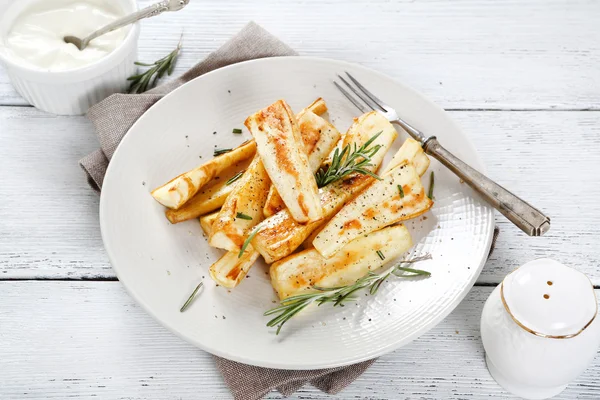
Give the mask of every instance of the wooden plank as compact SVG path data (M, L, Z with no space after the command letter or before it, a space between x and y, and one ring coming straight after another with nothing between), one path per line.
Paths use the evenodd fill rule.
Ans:
M520 265L535 258L550 257L581 270L590 276L596 286L600 283L600 255L597 238L600 233L600 188L600 175L597 170L600 165L600 112L454 112L453 116L473 141L488 171L488 175L504 186L542 210L551 217L551 229L544 237L532 238L523 233L497 212L496 220L501 232L495 249L477 283L498 283L508 273Z
M230 398L229 394L209 355L186 343L163 328L135 304L118 282L27 282L0 282L0 326L0 398L59 399L67 397L125 399L158 399ZM505 399L510 397L491 378L485 366L484 353L479 334L479 320L483 304L493 288L479 287L473 289L466 299L446 320L411 344L379 359L368 371L341 394L341 398L367 398L388 399L411 398L431 399L464 398L484 398ZM600 394L600 357L597 357L591 367L561 395L562 399L598 398ZM292 398L298 399L324 399L329 397L307 385ZM274 393L268 398L281 398Z
M522 263L537 257L549 256L580 269L589 275L596 285L600 284L600 254L595 240L600 234L600 177L594 167L600 165L600 113L596 112L451 112L453 116L473 140L492 177L552 216L552 228L546 236L539 238L528 238L500 216L496 217L501 230L495 251L480 277L479 283L498 283L504 275ZM98 220L98 197L86 184L84 176L77 166L78 159L95 148L96 143L90 123L82 117L71 118L50 116L30 108L0 106L0 170L4 172L0 189L0 215L0 279L45 278L115 278L102 246ZM571 171L562 168L565 163L572 165Z
M0 107L0 169L2 176L0 187L0 197L4 199L0 205L0 279L11 277L29 278L38 277L81 277L114 276L102 244L98 219L99 196L87 186L85 175L78 165L78 160L98 147L91 123L83 117L74 118L53 116L28 107Z
M234 34L249 20L254 20L304 55L334 58L360 63L386 73L424 93L445 108L496 108L505 109L524 108L545 109L600 108L600 94L596 89L600 83L597 66L600 62L598 47L600 36L595 16L600 14L600 1L537 0L498 2L492 0L432 1L425 2L380 0L366 2L362 0L309 0L298 2L236 0L232 1L192 1L185 10L144 21L139 46L140 60L151 61L158 59L173 49L182 30L185 34L184 50L175 72L177 76L218 47ZM25 104L11 87L5 73L0 73L0 105ZM143 0L138 3L144 7L155 0Z

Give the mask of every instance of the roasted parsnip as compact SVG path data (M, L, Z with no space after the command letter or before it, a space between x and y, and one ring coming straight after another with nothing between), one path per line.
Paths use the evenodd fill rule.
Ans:
M227 252L209 268L209 272L212 279L218 284L227 288L233 288L237 286L245 276L260 254L249 245L240 258L238 251L231 251ZM200 223L206 236L210 236L212 231L212 225L218 216L218 211L204 216L200 218Z
M408 230L402 225L395 225L360 237L350 242L339 252L331 258L325 258L315 249L306 250L292 255L273 264L270 268L271 282L281 300L306 291L315 291L314 286L326 288L348 285L353 283L369 272L377 269L407 251L413 244Z
M309 167L308 159L295 117L287 103L283 100L279 100L269 106L248 117L245 122L246 127L250 130L257 144L257 150L270 177L279 194L295 220L302 223L319 220L322 216L322 210L319 199L318 190L314 176Z
M430 163L429 157L425 153L420 144L415 140L411 138L407 138L401 147L393 157L389 164L385 168L383 175L396 167L406 160L412 163L415 167L419 176L422 176L428 168Z
M309 109L305 109L297 115L298 124L305 150L308 155L309 166L312 173L316 172L332 150L340 140L340 133L334 126L324 119L314 113ZM274 185L272 185L263 211L266 218L269 217L285 208L285 204Z
M218 284L227 288L233 288L237 286L245 276L260 254L249 245L240 258L238 252L239 251L230 251L225 254L209 268L209 272L212 279Z
M252 160L248 159L231 166L219 174L204 187L191 199L178 209L166 209L165 214L171 223L177 223L198 217L220 208L224 203L228 196L239 183L238 174L242 174Z
M307 107L302 110L301 113L307 110L309 110L315 114L320 116L321 115L328 111L328 109L325 102L322 98L319 97L312 103Z
M271 182L260 158L257 154L237 185L227 198L212 226L212 230L209 240L209 245L230 251L239 251L247 235L253 227L263 219L263 209Z
M252 240L252 245L264 258L267 263L271 263L289 255L305 241L311 233L323 225L322 221L310 222L306 224L301 224L294 220L289 211L285 209L268 218L259 225L257 233ZM380 150L372 157L370 171L376 171L382 161L385 154L397 136L397 132L385 117L375 112L371 112L359 117L350 128L345 139L350 143L354 143L351 138L356 138L356 143L359 147L366 142L373 136L380 133L372 145L382 145ZM343 205L376 179L370 176L356 173L349 176L345 179L334 182L320 189L319 194L321 204L323 208L323 219L326 220L339 211Z
M381 181L374 182L354 199L343 207L327 224L316 237L313 243L314 248L325 257L330 257L341 251L347 243L359 237L398 222L413 218L429 210L433 203L426 195L418 173L413 164L404 160L396 167L383 176Z
M210 237L212 230L212 225L216 219L219 212L220 211L217 211L203 216L199 218L200 223L203 231L206 236Z
M232 165L251 158L256 154L256 143L253 141L248 141L231 151L218 156L204 164L192 170L178 176L162 186L152 191L152 196L161 204L169 208L178 209L195 195L199 190L216 176Z

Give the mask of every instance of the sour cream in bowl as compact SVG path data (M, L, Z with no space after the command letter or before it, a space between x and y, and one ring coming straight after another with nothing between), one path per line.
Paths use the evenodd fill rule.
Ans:
M111 94L124 91L127 86L127 77L135 73L134 63L137 53L137 41L139 34L139 25L135 24L106 34L91 41L87 48L80 50L64 41L64 36L71 35L83 38L95 30L138 8L134 0L26 0L17 2L0 2L0 57L15 88L28 102L40 109L57 114L83 114L89 107Z

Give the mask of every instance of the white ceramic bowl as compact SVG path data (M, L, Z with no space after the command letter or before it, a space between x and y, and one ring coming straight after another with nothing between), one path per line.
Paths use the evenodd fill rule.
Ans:
M136 69L134 62L137 56L137 44L140 30L138 22L131 26L127 35L119 47L103 58L87 66L71 70L51 72L33 68L17 62L2 51L3 42L15 19L25 8L41 0L22 0L18 2L8 1L0 1L0 58L11 81L16 90L31 104L40 109L51 113L65 115L77 115L85 113L89 107L114 93L123 92L127 86L127 78L135 73ZM136 0L120 0L123 13L129 13L137 10Z

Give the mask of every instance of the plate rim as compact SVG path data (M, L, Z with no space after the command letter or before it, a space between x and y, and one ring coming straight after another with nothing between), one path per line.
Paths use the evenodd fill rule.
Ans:
M185 335L161 320L143 300L137 295L136 291L125 282L117 267L107 236L107 229L103 226L107 223L104 214L107 202L104 190L100 192L99 219L102 241L113 270L126 291L142 309L161 325L185 341L208 353L225 359L259 367L289 370L312 370L347 366L376 358L398 349L408 344L436 326L441 322L458 306L471 290L478 278L487 260L485 255L479 263L476 272L466 285L464 290L450 302L426 324L416 331L400 340L392 342L371 352L358 356L342 357L336 362L324 362L309 365L301 364L279 364L275 362L269 362L257 361L209 347L191 337ZM238 68L242 65L280 62L291 58L319 62L334 63L340 65L362 70L393 82L416 95L440 112L447 114L445 110L420 92L386 74L360 64L331 58L308 56L277 56L249 60L222 67L209 72L184 83L165 95L155 103L134 122L123 137L113 154L113 158L118 155L130 133L141 121L148 117L148 112L158 104L175 95L180 89L194 81L208 79L214 74L226 70ZM486 169L480 156L471 140L450 116L450 121L458 131L463 134L465 141L473 155L476 162L474 166L485 174ZM485 245L486 255L489 255L495 226L493 208L482 201L487 211L487 216L492 222L489 226ZM109 163L103 182L103 187L112 174L114 163ZM472 194L477 197L477 193Z

